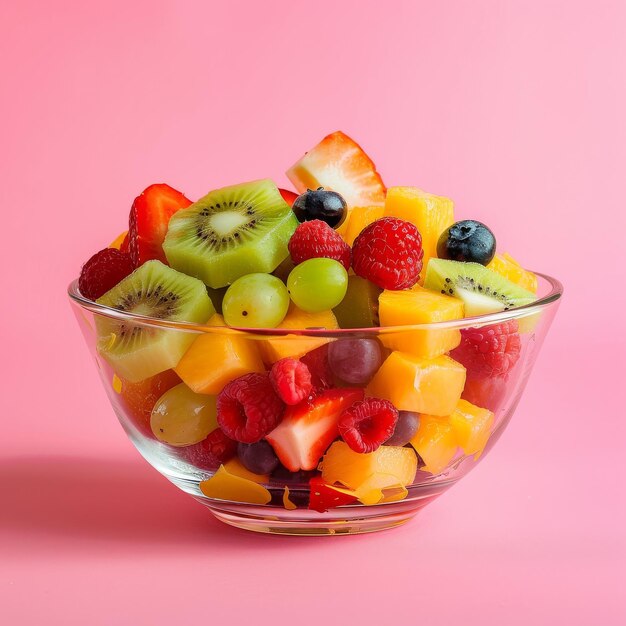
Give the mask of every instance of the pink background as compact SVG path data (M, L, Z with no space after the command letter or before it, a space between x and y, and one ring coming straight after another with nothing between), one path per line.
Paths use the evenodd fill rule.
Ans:
M625 238L624 165L626 161L626 3L618 1L466 2L387 1L143 2L4 2L0 3L0 135L1 265L3 278L0 479L0 622L8 624L109 624L338 622L452 624L623 624L626 619L623 581L626 575L624 488L625 431L622 401L625 343L623 330ZM131 200L149 183L166 181L195 198L212 187L270 175L285 184L284 169L326 133L341 128L363 143L389 184L413 184L455 198L458 216L483 219L496 231L501 246L530 266L554 274L565 282L567 294L513 423L493 452L463 483L425 510L413 524L374 536L314 540L255 536L218 525L202 507L170 485L139 458L114 418L66 301L65 287L85 259L123 230Z

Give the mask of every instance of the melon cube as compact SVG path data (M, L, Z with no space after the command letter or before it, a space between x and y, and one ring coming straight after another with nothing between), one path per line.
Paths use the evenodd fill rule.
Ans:
M224 329L218 333L206 333L196 339L175 368L175 372L194 392L206 394L217 395L229 381L248 373L265 371L264 365L254 341L237 336L237 331ZM207 326L226 326L222 316L216 314L208 321Z
M449 420L458 444L463 450L466 455L470 455L474 454L476 459L481 455L489 439L494 421L494 414L490 410L478 407L463 399L459 401L455 410L450 416Z
M452 199L428 193L414 187L390 187L387 192L384 215L395 217L411 222L418 228L422 237L422 244L424 252L423 267L427 266L429 259L437 256L436 249L438 240L443 231L454 223L454 205Z
M295 335L287 335L259 342L262 357L266 363L273 363L286 357L298 358L330 341L329 339L323 338L299 337ZM331 310L314 313L308 313L301 310L291 303L287 315L281 324L276 329L296 329L319 328L335 329L339 328L338 321Z
M437 293L416 285L413 289L405 291L393 291L385 290L379 297L379 314L381 326L399 326L430 323L460 319L464 318L464 306L461 300ZM380 339L385 346L393 350L398 350L425 358L435 358L457 347L461 340L460 331L455 329L421 329L402 331L390 334L381 334Z
M455 432L448 418L422 414L420 418L419 428L410 443L424 461L425 465L422 470L436 475L446 468L457 452L458 446Z
M464 387L467 372L463 366L444 354L434 359L427 359L402 352L394 351L384 362L368 386L367 395L390 400L397 409L439 416L449 416L457 405Z

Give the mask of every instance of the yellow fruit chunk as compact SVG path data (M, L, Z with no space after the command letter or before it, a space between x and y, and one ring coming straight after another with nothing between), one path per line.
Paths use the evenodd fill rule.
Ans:
M265 369L254 341L237 336L236 331L226 330L219 333L208 333L198 337L184 355L174 370L191 389L197 393L217 395L228 382L242 375L253 372L264 372ZM207 326L225 326L222 316L216 314L208 321Z
M410 442L425 463L422 470L436 475L446 468L457 452L458 448L455 432L448 418L444 418L422 414L420 418L420 424L417 432Z
M516 284L533 293L537 293L538 285L536 274L524 269L515 259L506 253L502 254L496 254L493 260L487 266L488 269L492 270Z
M370 383L366 395L387 399L398 409L441 416L450 415L457 405L464 387L466 376L465 367L445 355L432 359L428 359L396 351L387 358Z
M384 207L380 206L374 206L370 207L356 207L351 210L343 225L337 231L348 245L352 246L356 237L360 234L362 230L375 221L383 217Z
M356 491L360 488L369 480L374 481L365 485L365 490L392 488L400 486L405 486L413 482L417 469L417 459L413 451L408 448L392 446L381 446L374 452L365 454L354 452L344 441L337 441L329 448L322 461L322 479L329 484L340 483L350 489ZM376 475L376 479L371 479L372 475Z
M379 297L379 316L381 326L401 326L415 324L431 323L464 318L464 305L460 299L436 293L417 285L410 290L404 291L384 291ZM460 330L451 329L423 329L425 330L404 331L391 334L381 334L380 339L385 346L393 350L399 350L419 357L433 358L441 355L457 347L461 340Z
M438 239L442 232L454 223L454 205L452 200L448 198L431 194L414 187L390 187L387 192L384 215L396 217L413 223L418 229L422 238L422 244L424 252L423 267L427 266L429 259L437 256L436 249ZM422 283L425 271L422 271L420 280Z
M229 473L222 464L211 479L200 482L199 486L203 494L209 498L254 504L268 504L271 500L271 494L267 489L255 482Z
M300 338L295 335L286 335L286 336L274 338L259 342L261 354L265 363L273 363L286 357L298 358L328 342L330 339L304 337ZM276 328L281 329L296 329L319 328L335 329L339 328L337 320L332 311L324 311L317 313L308 313L300 310L292 302L284 321Z
M250 480L259 484L264 484L268 483L270 478L268 474L264 475L256 474L250 471L240 462L238 458L234 457L223 464L225 468L230 474Z
M110 248L114 248L119 250L123 242L127 235L127 231L125 231L119 235L114 241L110 243L108 247Z
M457 443L463 450L466 455L474 454L476 460L481 455L490 436L494 420L494 414L487 409L478 407L465 400L460 400L455 410L450 416L449 420L455 436Z
M286 510L294 510L298 507L290 500L289 495L289 488L285 485L283 496L283 505Z
M112 386L115 392L121 395L123 387L123 383L121 379L115 374L113 376L112 382Z

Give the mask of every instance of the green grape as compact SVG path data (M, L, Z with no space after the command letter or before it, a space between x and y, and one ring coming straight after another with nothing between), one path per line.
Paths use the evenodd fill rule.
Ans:
M342 264L335 260L324 258L314 258L303 262L295 267L288 276L287 287L292 300L296 306L306 312L313 313L328 310L337 306L343 299L346 293L348 284L348 275Z
M236 280L227 290L222 303L222 308L224 319L229 326L256 328L273 328L279 325L286 315L289 305L289 294L283 282L278 278L269 274L259 273L252 273L244 276Z
M194 444L204 440L210 433L218 427L216 416L216 397L203 394L196 394L183 383L181 383L164 393L156 403L152 411L150 423L152 431L157 439L174 446L185 446Z

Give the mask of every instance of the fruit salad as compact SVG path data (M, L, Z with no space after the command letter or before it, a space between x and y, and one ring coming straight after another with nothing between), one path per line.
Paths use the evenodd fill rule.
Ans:
M78 284L82 296L102 307L95 319L98 358L141 446L157 446L197 477L198 490L208 498L323 512L342 506L368 506L403 500L414 485L425 483L482 454L494 432L507 381L518 375L519 356L532 333L533 315L485 325L479 316L529 305L536 300L537 278L499 248L491 228L473 219L455 220L453 200L412 187L386 187L374 164L359 145L342 132L333 132L286 171L295 191L280 189L270 178L214 189L195 202L167 184L150 185L132 203L127 230L83 265Z

